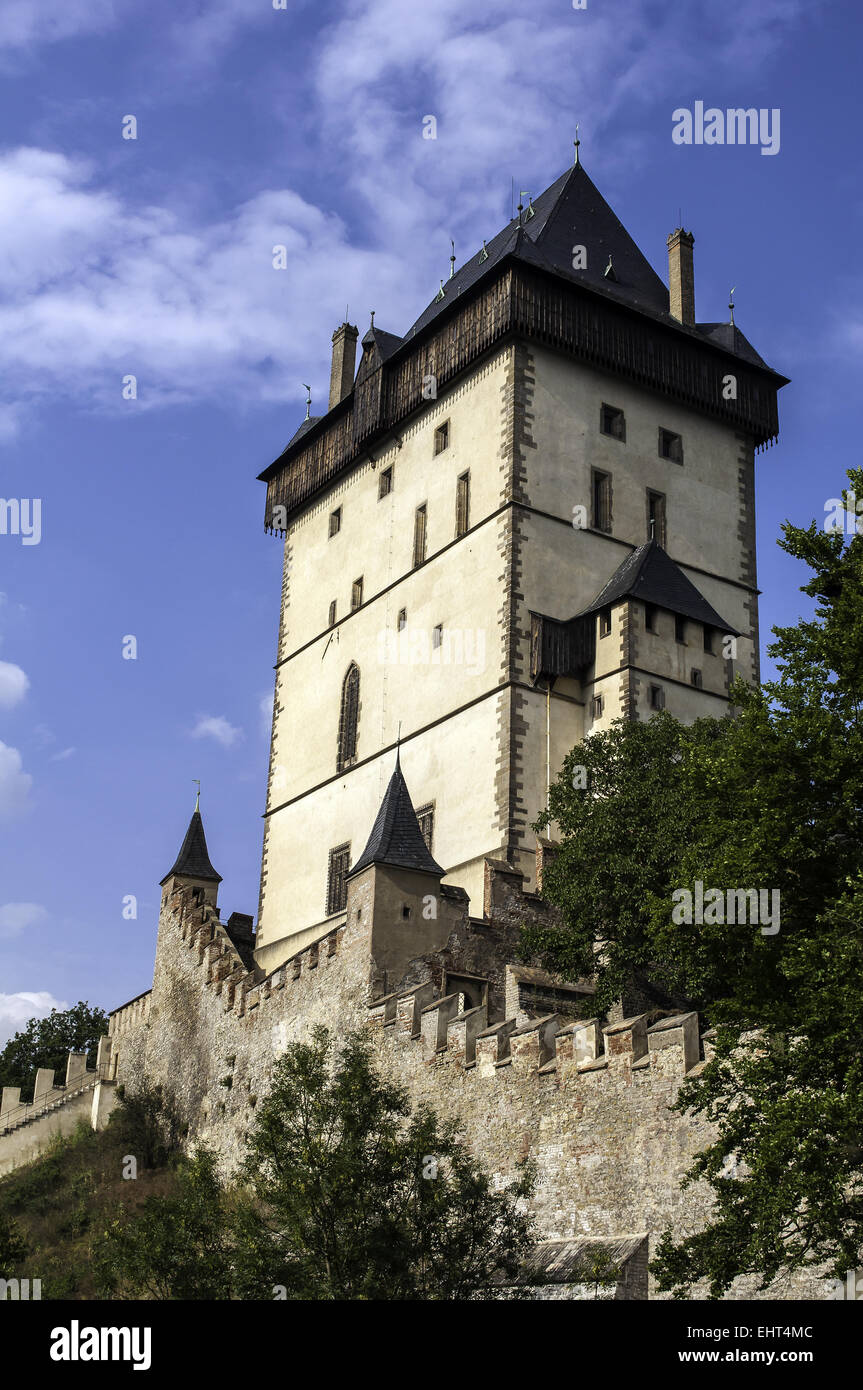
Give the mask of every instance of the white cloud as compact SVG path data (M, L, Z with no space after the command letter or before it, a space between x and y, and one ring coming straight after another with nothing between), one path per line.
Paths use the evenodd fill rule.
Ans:
M211 738L226 748L231 746L243 738L243 732L241 728L233 726L224 716L213 716L203 715L198 717L197 722L190 735L195 738Z
M75 754L76 750L77 749L73 746L66 748L59 752L52 755L49 759L50 762L57 762L66 760Z
M110 169L45 149L21 148L0 156L0 442L11 438L45 397L127 412L193 400L300 400L300 381L313 381L315 409L327 395L330 335L349 300L361 329L372 306L382 327L403 333L447 273L451 235L460 261L509 217L509 170L536 194L569 162L576 118L582 114L583 158L594 171L602 154L603 186L612 195L656 131L655 101L668 101L668 154L672 109L690 96L708 61L713 75L740 78L771 54L805 10L800 0L727 0L720 23L700 7L645 7L641 0L621 0L586 14L547 0L514 14L511 0L490 0L481 10L456 0L407 7L403 0L366 0L318 29L315 64L295 75L295 95L306 113L307 158L337 167L355 227L286 187L272 187L210 219L195 211L195 200L142 204L107 186ZM240 26L292 22L260 0L216 0L202 10L184 6L168 21L173 60L195 66L198 50L227 51ZM624 108L633 134L610 145L605 133ZM87 7L66 1L64 23L83 22ZM438 118L438 140L421 138L426 113ZM273 269L273 246L287 247L287 269ZM123 401L123 377L137 380L137 400ZM101 24L120 12L107 5L93 7ZM649 111L652 125L642 132L638 118Z
M65 1001L59 1000L45 990L36 992L21 992L13 994L0 994L0 1046L2 1046L17 1032L24 1028L31 1018L41 1018L47 1016L54 1007L61 1012L69 1006Z
M22 759L19 750L0 741L0 819L10 820L28 809L29 795L33 780L31 775L23 771Z
M25 696L29 687L29 680L22 668L10 662L0 661L0 709L10 709L19 703Z
M9 937L14 936L32 926L37 925L46 920L49 914L42 905L28 902L11 902L0 906L0 937Z

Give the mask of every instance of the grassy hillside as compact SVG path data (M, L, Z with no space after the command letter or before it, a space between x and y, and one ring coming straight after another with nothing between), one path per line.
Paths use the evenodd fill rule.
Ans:
M155 1168L141 1168L136 1179L123 1178L124 1156L133 1151L123 1126L112 1123L102 1132L95 1133L83 1122L73 1135L58 1138L41 1158L0 1179L0 1211L13 1220L29 1252L13 1269L0 1268L0 1277L42 1279L42 1299L90 1299L100 1297L92 1262L93 1241L116 1214L131 1215L148 1196L173 1194L177 1186L176 1171L166 1162Z

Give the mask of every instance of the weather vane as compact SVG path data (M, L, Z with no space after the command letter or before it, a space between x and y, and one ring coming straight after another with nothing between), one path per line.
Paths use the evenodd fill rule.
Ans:
M577 167L579 164L579 153L580 139L578 138L579 124L576 122L576 137L573 143L575 148L574 163L573 167Z
M197 784L196 802L195 811L197 812L199 809L200 792L201 784L200 779L191 779Z
M307 408L306 411L306 419L310 419L311 393L311 389L309 385L303 382L302 384L308 393L306 403Z

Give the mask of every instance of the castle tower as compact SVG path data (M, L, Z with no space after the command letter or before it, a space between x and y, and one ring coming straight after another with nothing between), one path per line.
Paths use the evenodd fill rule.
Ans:
M211 864L200 809L197 803L174 865L160 882L163 892L163 901L172 893L175 887L186 886L197 887L203 890L204 901L215 907L217 903L218 886L222 879Z
M267 529L284 536L284 569L256 960L266 970L331 930L344 916L348 873L383 794L401 723L401 753L426 845L447 879L480 904L485 858L507 861L534 882L535 822L564 755L590 731L666 708L683 720L725 712L732 675L758 676L757 581L755 563L754 454L778 434L777 392L787 379L769 368L734 323L696 322L692 234L678 227L668 239L669 291L578 163L455 270L403 338L371 325L352 385L353 326L336 329L328 413L307 419L265 473Z

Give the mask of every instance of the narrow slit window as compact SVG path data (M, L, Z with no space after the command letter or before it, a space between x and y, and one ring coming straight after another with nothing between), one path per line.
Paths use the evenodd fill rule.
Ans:
M447 449L450 441L449 428L449 421L445 421L434 430L434 454L435 456Z
M713 654L714 650L714 644L713 629L706 625L703 630L703 649L705 653Z
M432 637L432 643L433 649L439 649L442 644L442 635L443 631L442 624L434 626Z
M353 582L352 588L351 607L353 611L361 606L363 599L363 578L360 577Z
M652 633L657 633L657 610L655 606L651 604L645 604L645 631Z
M600 638L610 634L612 629L612 614L610 606L600 610L599 617L599 632Z
M327 900L326 911L328 916L345 910L347 898L347 876L350 864L350 844L345 844L332 849L329 853L327 885Z
M418 809L416 813L420 828L422 834L429 852L432 853L432 845L434 825L434 804L431 803Z
M427 534L427 504L423 504L416 509L415 519L413 555L413 566L416 567L422 564L426 558Z
M652 685L650 688L650 707L654 710L661 710L665 708L665 693L663 687Z
M675 641L681 644L686 644L686 622L684 618L679 615L675 617Z
M379 499L386 497L392 491L393 481L393 474L392 467L388 467L381 472L379 476Z
M397 622L397 630L400 632L404 630L407 625L406 609L402 608L398 613Z
M700 669L693 668L690 674L690 678L692 686L698 689L702 689L703 687L702 673Z
M329 522L329 537L331 538L337 534L341 528L342 510L340 506L334 510L330 515Z
M354 764L357 754L360 683L360 674L357 664L352 662L347 671L343 682L338 737L337 772L341 772Z
M328 626L333 627L336 621L337 607L337 602L335 599L330 602L329 609Z
M459 476L457 483L456 506L456 536L459 537L465 534L469 527L470 493L470 474L467 472Z
M595 695L592 700L592 716L594 720L601 718L603 713L604 701L604 696L600 694L601 695Z
M666 499L664 494L648 490L647 495L647 540L655 540L661 547L666 548Z
M592 518L591 522L593 529L608 533L612 531L612 488L611 475L597 470L593 470L592 477Z

